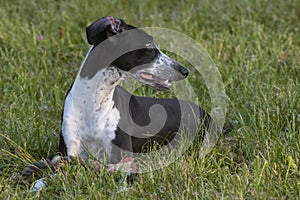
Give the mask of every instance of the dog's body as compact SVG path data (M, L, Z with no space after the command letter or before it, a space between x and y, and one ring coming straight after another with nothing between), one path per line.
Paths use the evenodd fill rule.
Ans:
M98 20L87 28L87 35L89 43L93 45L89 51L83 63L82 68L73 85L66 97L63 115L62 130L60 141L60 151L63 155L72 156L78 156L84 159L91 155L98 159L103 159L104 152L112 163L119 162L124 155L123 152L136 153L143 152L149 145L149 140L155 141L162 146L172 140L176 134L180 132L183 126L191 126L195 129L201 121L208 125L211 118L202 109L192 103L175 99L159 99L134 96L118 85L120 81L129 76L139 80L158 89L163 89L167 90L171 88L171 82L183 79L188 75L188 71L178 63L164 54L155 46L151 37L142 31L119 20L112 17L105 17ZM144 48L139 49L132 51L120 56L108 65L101 68L96 66L91 66L90 72L86 70L87 59L93 55L101 53L102 59L113 52L97 52L97 46L107 39L109 40L111 37L130 30L138 30L142 36L138 42L143 42ZM191 116L197 116L196 122L191 122ZM148 138L143 136L150 133L155 134ZM152 123L152 127L144 129L140 127L145 127ZM111 41L111 45L115 45L115 41Z

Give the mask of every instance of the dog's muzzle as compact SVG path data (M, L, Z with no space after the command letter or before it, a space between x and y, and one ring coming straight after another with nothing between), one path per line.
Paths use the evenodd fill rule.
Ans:
M177 81L184 79L188 76L189 72L187 69L175 61L168 58L172 61L166 62L158 62L159 64L155 63L153 66L141 69L136 72L136 78L145 83L159 90L170 90L172 86L172 82Z

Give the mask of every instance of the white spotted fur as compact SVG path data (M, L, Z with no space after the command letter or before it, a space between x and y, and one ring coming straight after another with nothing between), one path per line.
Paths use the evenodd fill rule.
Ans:
M62 128L62 132L67 149L67 156L79 156L84 159L90 154L97 159L103 159L103 153L106 153L108 157L111 157L112 144L111 142L115 137L115 131L120 118L120 113L114 106L114 102L112 99L115 86L121 81L122 77L116 68L112 67L104 68L97 72L95 76L90 79L86 78L81 78L79 74L65 100ZM89 52L86 57L89 55Z

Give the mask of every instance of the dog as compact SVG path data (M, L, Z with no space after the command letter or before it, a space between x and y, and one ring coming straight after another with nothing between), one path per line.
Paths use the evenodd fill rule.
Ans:
M120 86L120 82L129 78L133 78L158 90L170 90L173 82L183 80L188 76L189 72L185 67L165 54L156 46L152 37L142 30L125 23L123 20L108 16L97 20L86 28L87 41L91 46L83 62L80 70L74 82L66 95L62 117L62 125L59 144L60 157L73 160L77 157L83 162L91 158L102 162L106 157L110 164L118 164L127 157L140 153L151 151L154 144L164 146L176 141L177 135L182 136L186 130L198 135L198 129L201 125L206 131L212 123L210 115L194 103L171 98L155 98L135 96ZM54 169L59 161L57 157L46 163L41 161L36 163L24 170L23 176L30 174L37 168L45 168L48 163Z
M160 51L154 42L152 37L143 31L131 25L127 24L122 20L110 16L99 19L86 28L88 43L92 45L82 65L81 70L71 88L66 96L65 100L59 148L62 155L64 155L86 159L91 155L97 159L103 159L103 155L107 155L108 159L111 163L118 163L122 158L120 151L136 153L140 153L149 148L149 141L155 142L156 144L163 145L174 138L179 131L180 123L187 125L189 120L183 121L182 114L189 114L194 116L196 112L199 120L204 120L206 127L211 119L206 112L196 105L190 102L186 102L175 99L160 99L136 96L128 92L123 88L118 86L121 81L127 77L132 77L159 90L170 90L172 86L172 81L180 81L188 76L188 70L180 64ZM140 48L126 53L117 58L107 65L101 68L97 66L101 59L105 59L110 54L116 51L115 47L110 50L94 53L96 47L105 41L107 46L117 46L115 41L111 38L119 34L136 30L136 35L133 39L127 34L124 40L119 38L119 43L137 43ZM136 124L143 127L150 123L149 111L153 105L158 105L164 107L152 115L152 119L160 119L163 114L160 110L164 110L166 115L166 119L163 126L154 124L152 129L158 126L163 127L158 131L151 130L144 131L140 128L136 128ZM93 54L99 60L89 66L85 65ZM150 131L154 134L150 137L143 137L143 135L149 134ZM120 128L120 124L127 128ZM138 41L134 40L138 37Z

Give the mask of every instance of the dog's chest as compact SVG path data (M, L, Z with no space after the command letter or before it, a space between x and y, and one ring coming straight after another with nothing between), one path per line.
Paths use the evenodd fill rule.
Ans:
M111 149L112 141L115 137L115 131L117 127L120 117L119 111L115 108L107 104L102 104L107 108L105 109L94 110L86 111L84 105L81 109L83 114L79 119L78 118L80 126L78 133L81 141L81 147L80 154L85 154L88 152L93 154L96 156L104 151L110 154ZM89 107L97 107L95 104Z
M69 103L70 110L73 115L68 115L73 118L74 126L76 126L76 134L79 139L80 143L79 155L85 158L88 154L92 154L97 158L101 158L104 151L109 154L110 154L112 147L112 141L115 137L115 131L119 122L120 114L118 110L114 107L114 103L112 99L113 94L114 90L112 88L111 90L99 88L99 80L96 76L95 81L82 79L76 83L75 87L70 92L71 94L67 95L73 97L68 99Z

